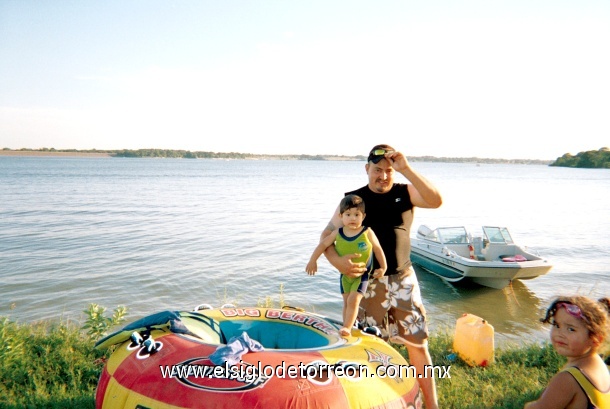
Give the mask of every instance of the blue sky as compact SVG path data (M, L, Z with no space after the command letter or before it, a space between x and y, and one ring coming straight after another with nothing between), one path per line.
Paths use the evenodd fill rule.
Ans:
M19 148L131 149L146 148L182 149L225 152L365 155L373 144L390 143L410 156L434 156L547 159L610 145L610 4L607 0L417 1L232 1L228 0L172 1L54 1L0 0L0 147Z

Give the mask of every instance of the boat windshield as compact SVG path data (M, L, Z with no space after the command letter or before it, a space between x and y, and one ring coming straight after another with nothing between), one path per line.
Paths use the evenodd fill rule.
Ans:
M463 227L452 227L448 228L438 228L438 241L445 243L468 243L468 235L466 229Z
M509 232L507 228L503 227L496 227L484 226L483 230L486 236L490 243L503 243L510 244L514 243L512 237Z

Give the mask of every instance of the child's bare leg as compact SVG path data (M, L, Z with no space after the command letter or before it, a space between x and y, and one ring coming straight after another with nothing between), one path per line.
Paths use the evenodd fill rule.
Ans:
M340 331L341 335L346 336L351 333L351 329L354 325L357 317L358 312L358 308L363 295L358 292L354 291L346 294L343 294L344 298L343 319L343 323L344 327Z
M343 301L342 315L342 319L344 324L344 326L347 321L347 320L348 301L350 293L343 293L342 296L344 303Z

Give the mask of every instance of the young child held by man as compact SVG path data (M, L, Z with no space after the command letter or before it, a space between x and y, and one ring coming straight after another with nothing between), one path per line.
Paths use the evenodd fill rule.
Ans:
M339 212L343 226L336 229L322 240L315 249L306 267L306 272L310 275L314 275L317 270L317 261L327 248L334 245L339 255L354 254L360 254L360 257L353 259L354 262L365 262L368 269L365 273L358 277L350 277L346 275L340 275L340 287L343 298L343 326L340 331L341 336L349 336L356 320L359 306L368 286L369 275L375 278L382 278L387 268L386 258L375 234L371 229L361 225L365 216L365 205L362 199L356 195L347 195L340 201ZM373 253L380 267L371 272L373 261Z

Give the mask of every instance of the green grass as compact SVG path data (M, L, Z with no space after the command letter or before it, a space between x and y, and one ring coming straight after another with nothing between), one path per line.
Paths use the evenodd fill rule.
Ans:
M93 341L78 328L70 325L42 323L19 325L10 321L6 318L0 318L0 408L94 408L94 392L103 365L102 360L104 354L93 349Z
M89 317L82 327L65 323L49 323L19 324L12 322L7 318L0 317L0 408L94 408L94 393L104 360L111 351L98 351L93 349L94 340L124 318L124 310L116 310L112 318L105 318L103 307L91 306L85 312ZM450 371L451 378L436 379L440 408L522 408L525 402L536 399L553 375L557 372L564 362L549 345L539 345L511 346L496 350L496 363L487 367L471 367L459 360L450 360L452 337L448 331L439 330L430 338L430 351L435 365L451 366ZM404 348L396 346L405 356Z
M459 359L450 359L452 350L453 336L446 331L433 334L430 339L430 351L434 365L451 366L450 372L451 378L436 379L440 408L476 409L489 408L517 408L522 409L525 403L538 398L550 379L565 363L565 359L557 354L550 344L530 344L519 346L507 346L495 350L495 363L485 367L471 367ZM406 357L406 353L403 347L394 346Z

